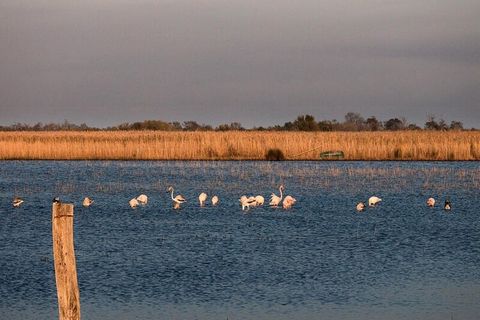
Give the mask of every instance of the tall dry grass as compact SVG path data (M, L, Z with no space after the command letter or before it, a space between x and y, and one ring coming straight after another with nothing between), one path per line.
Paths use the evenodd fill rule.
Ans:
M287 160L317 160L321 151L342 150L346 160L480 160L480 132L346 132L230 132L178 132L140 131L123 132L115 131L103 132L0 132L0 159L36 159L75 160L79 159L94 160L98 159L113 160L255 160L264 159L268 149L277 148L281 150Z

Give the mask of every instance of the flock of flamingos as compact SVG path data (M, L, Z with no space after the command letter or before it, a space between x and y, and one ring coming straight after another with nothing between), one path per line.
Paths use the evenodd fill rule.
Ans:
M296 203L296 199L289 195L283 197L284 186L280 184L279 189L280 196L278 196L274 193L271 193L269 205L272 207L277 207L282 205L283 209L289 209ZM246 197L248 196L242 195L239 200L243 211L248 210L252 207L261 206L263 205L265 201L264 197L260 195ZM179 209L181 205L187 201L184 196L180 194L174 196L174 189L171 185L167 190L170 194L174 209ZM137 197L130 200L129 204L131 208L135 208L141 205L146 205L148 201L147 195L142 194ZM368 207L374 207L383 200L377 196L373 196L368 199ZM205 206L207 199L207 194L202 191L198 198L201 207ZM13 207L20 207L24 201L24 200L16 196L13 201ZM82 203L84 207L88 207L93 204L94 200L90 199L89 197L85 197ZM360 212L365 210L366 206L364 202L358 202L355 209ZM216 206L219 201L219 197L215 194L211 199L211 205ZM434 207L436 202L434 198L429 198L426 202L427 206ZM444 204L444 210L451 210L451 204L449 200L446 200ZM59 198L55 198L53 202L59 202Z

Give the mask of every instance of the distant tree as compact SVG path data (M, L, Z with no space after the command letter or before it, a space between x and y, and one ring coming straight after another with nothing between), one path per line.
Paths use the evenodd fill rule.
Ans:
M318 125L316 121L315 120L314 116L310 115L306 114L308 115L302 115L298 116L296 120L293 122L293 126L295 130L302 131L317 131L318 129Z
M458 121L451 121L449 128L451 130L461 130L465 129L463 127L463 123Z
M360 131L364 129L364 126L365 120L359 113L349 112L345 115L345 121L343 124L343 130L350 131Z
M375 116L370 116L365 122L366 129L370 131L378 131L382 129L382 124L381 122L377 120Z
M237 122L233 122L229 124L222 124L218 126L215 130L218 131L234 131L232 130L238 131L245 130L241 125L241 124Z
M318 122L318 130L323 131L334 131L338 125L338 122L335 120L329 121L331 120L324 120Z
M427 119L427 121L424 126L425 129L428 130L439 130L440 128L439 124L435 121L435 116L433 115L429 115Z
M405 127L405 122L397 118L393 118L386 121L384 126L386 130L393 131L403 130Z
M200 131L201 127L196 121L185 121L183 124L183 130L188 131Z
M421 130L421 128L415 124L409 124L406 129L409 130Z
M169 124L173 131L179 131L183 130L182 125L177 121L173 121L175 122L170 122Z

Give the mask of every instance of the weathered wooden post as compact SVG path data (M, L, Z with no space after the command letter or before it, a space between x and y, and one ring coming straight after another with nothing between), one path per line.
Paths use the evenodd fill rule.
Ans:
M73 233L73 222L74 208L73 204L66 204L54 201L52 208L52 227L53 249L57 292L59 312L59 320L80 320L80 302L76 266L76 262L74 250Z

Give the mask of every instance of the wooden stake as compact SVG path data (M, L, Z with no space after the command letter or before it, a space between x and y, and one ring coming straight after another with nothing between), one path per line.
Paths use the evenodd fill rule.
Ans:
M73 215L74 204L53 203L52 208L52 227L53 249L56 281L59 312L59 320L80 320L80 303L78 283L77 279L76 262L74 250L73 233Z

